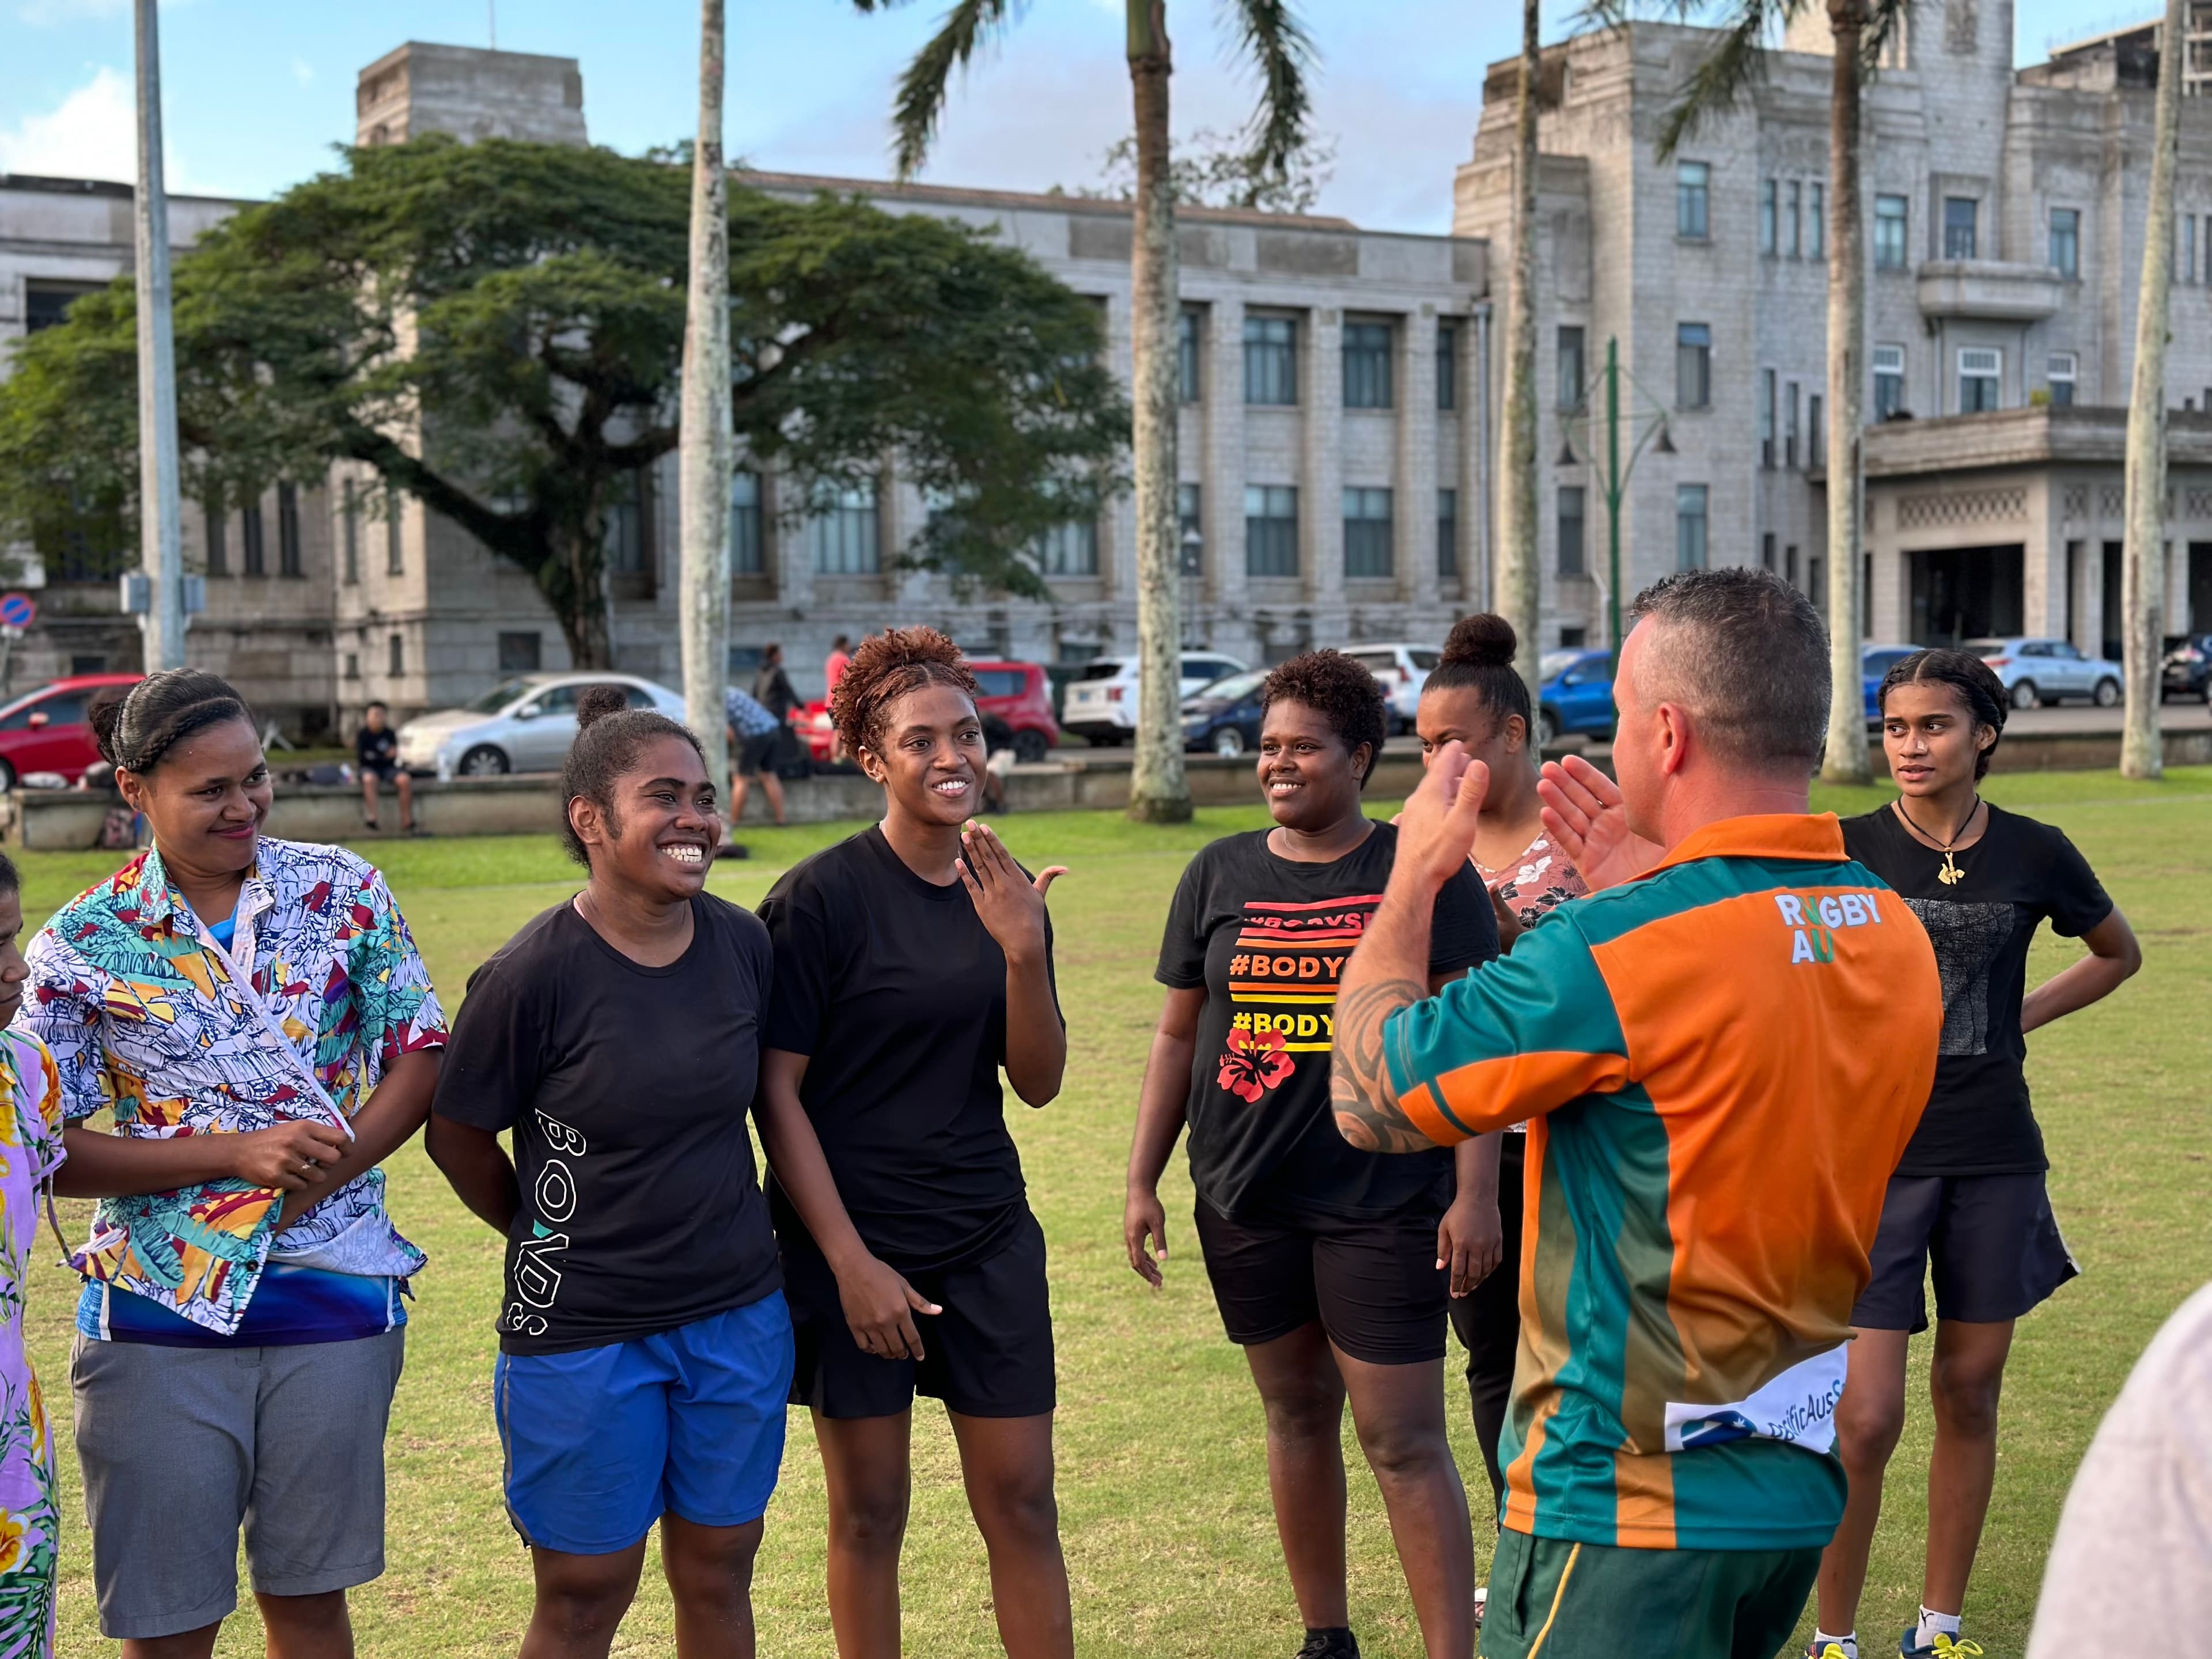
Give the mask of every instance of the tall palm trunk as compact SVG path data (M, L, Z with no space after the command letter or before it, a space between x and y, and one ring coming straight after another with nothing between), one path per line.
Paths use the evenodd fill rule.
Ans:
M1515 665L1528 685L1533 703L1540 684L1540 581L1537 539L1536 266L1538 139L1537 100L1540 67L1539 0L1523 0L1523 47L1520 64L1514 189L1513 253L1506 302L1503 448L1498 494L1498 542L1493 605L1514 627L1520 643Z
M1834 46L1832 81L1828 258L1826 492L1827 605L1831 648L1832 697L1822 776L1830 783L1863 783L1870 781L1860 662L1864 611L1861 462L1866 283L1859 175L1862 120L1861 59L1867 0L1827 0Z
M2123 565L2124 715L2120 769L2124 777L2158 778L2164 771L2160 720L2166 479L2166 356L2170 331L2169 303L2175 234L2175 179L2185 50L2185 0L2167 0L2160 41L2148 210L2139 291L2137 325L2125 458L2125 518Z
M679 459L680 628L687 722L704 750L708 776L720 792L729 781L725 702L732 580L729 534L730 489L732 473L726 180L723 155L725 52L725 0L701 0L699 112L692 188L686 331L682 375Z
M1170 46L1164 21L1165 0L1127 0L1127 57L1133 88L1137 171L1132 258L1133 428L1138 581L1139 703L1128 815L1145 822L1186 822L1193 811L1183 762L1180 702L1182 631L1176 499L1178 274L1170 162Z

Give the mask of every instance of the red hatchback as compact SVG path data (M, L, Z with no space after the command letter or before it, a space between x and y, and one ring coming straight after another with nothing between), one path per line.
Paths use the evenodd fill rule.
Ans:
M984 660L968 663L979 684L978 713L1004 722L1012 732L1012 745L1018 760L1024 764L1041 763L1060 741L1060 733L1054 716L1049 683L1042 666L1033 663L1006 660ZM834 732L826 702L810 703L801 726L816 761L828 761L833 750Z
M143 676L136 674L98 674L58 679L0 707L0 790L13 789L27 775L54 773L73 785L87 768L100 758L85 711L93 695L104 687L135 685Z

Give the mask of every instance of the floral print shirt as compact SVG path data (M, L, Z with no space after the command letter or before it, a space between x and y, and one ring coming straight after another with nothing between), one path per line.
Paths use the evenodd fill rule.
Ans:
M1477 871L1493 894L1508 906L1523 928L1531 927L1561 902L1587 896L1589 890L1577 870L1542 830L1516 860L1495 870L1474 861Z
M40 1389L24 1346L24 1285L35 1246L41 1188L64 1159L62 1097L56 1064L35 1037L18 1032L0 1033L0 1088L7 1097L0 1113L0 1659L49 1659L53 1645L58 1517L52 1442Z
M77 1123L108 1108L120 1133L154 1138L263 1130L289 1120L352 1119L399 1055L445 1044L445 1023L423 963L389 889L374 869L345 848L262 838L241 893L228 955L169 880L155 848L64 906L32 942L26 1021L53 1054L68 1121ZM101 1200L89 1242L71 1263L88 1277L147 1297L221 1336L234 1334L271 1251L283 1193L230 1178L175 1191ZM383 1172L372 1169L323 1200L284 1232L280 1259L342 1273L406 1277L422 1267L423 1255L395 1231L385 1211Z

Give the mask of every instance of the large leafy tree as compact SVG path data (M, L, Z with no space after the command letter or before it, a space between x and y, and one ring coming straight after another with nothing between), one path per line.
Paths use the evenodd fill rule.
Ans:
M362 463L533 576L581 666L609 665L602 550L604 514L624 477L676 447L685 316L690 170L598 149L431 136L399 146L348 150L343 167L237 214L177 262L174 284L179 411L190 494L235 500L281 478L314 480L336 461ZM887 459L945 507L902 556L969 585L1035 595L1045 590L1025 550L1047 526L1096 509L1126 441L1127 410L1101 356L1096 312L1027 258L969 228L825 196L798 203L732 188L727 209L732 403L737 439L811 488L857 484L878 477ZM0 538L112 539L137 512L134 305L128 279L76 302L65 323L26 340L0 392Z
M1133 98L1134 157L1132 271L1134 491L1137 537L1139 697L1129 813L1140 820L1179 823L1193 812L1182 763L1180 690L1182 635L1176 468L1178 294L1169 88L1173 63L1165 0L1123 0L1122 11ZM1224 11L1243 57L1259 70L1261 87L1247 154L1237 170L1256 179L1289 178L1307 145L1310 110L1305 82L1313 49L1291 0L1229 0ZM955 0L937 33L920 49L899 83L894 117L898 172L908 177L925 161L953 71L1014 19L1018 0ZM854 0L861 12L887 11L905 0Z

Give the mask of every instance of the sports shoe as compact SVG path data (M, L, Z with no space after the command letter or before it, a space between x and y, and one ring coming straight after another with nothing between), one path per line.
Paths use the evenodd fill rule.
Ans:
M1931 1645L1916 1647L1914 1641L1917 1626L1906 1630L1901 1636L1899 1648L1900 1659L1984 1659L1984 1650L1978 1644L1970 1640L1960 1641L1947 1633L1937 1633Z
M1356 1638L1348 1630L1340 1633L1329 1632L1316 1632L1309 1634L1294 1659L1359 1659L1359 1651Z
M1840 1644L1832 1641L1824 1644L1816 1650L1809 1644L1806 1653L1806 1659L1849 1659L1845 1650Z

